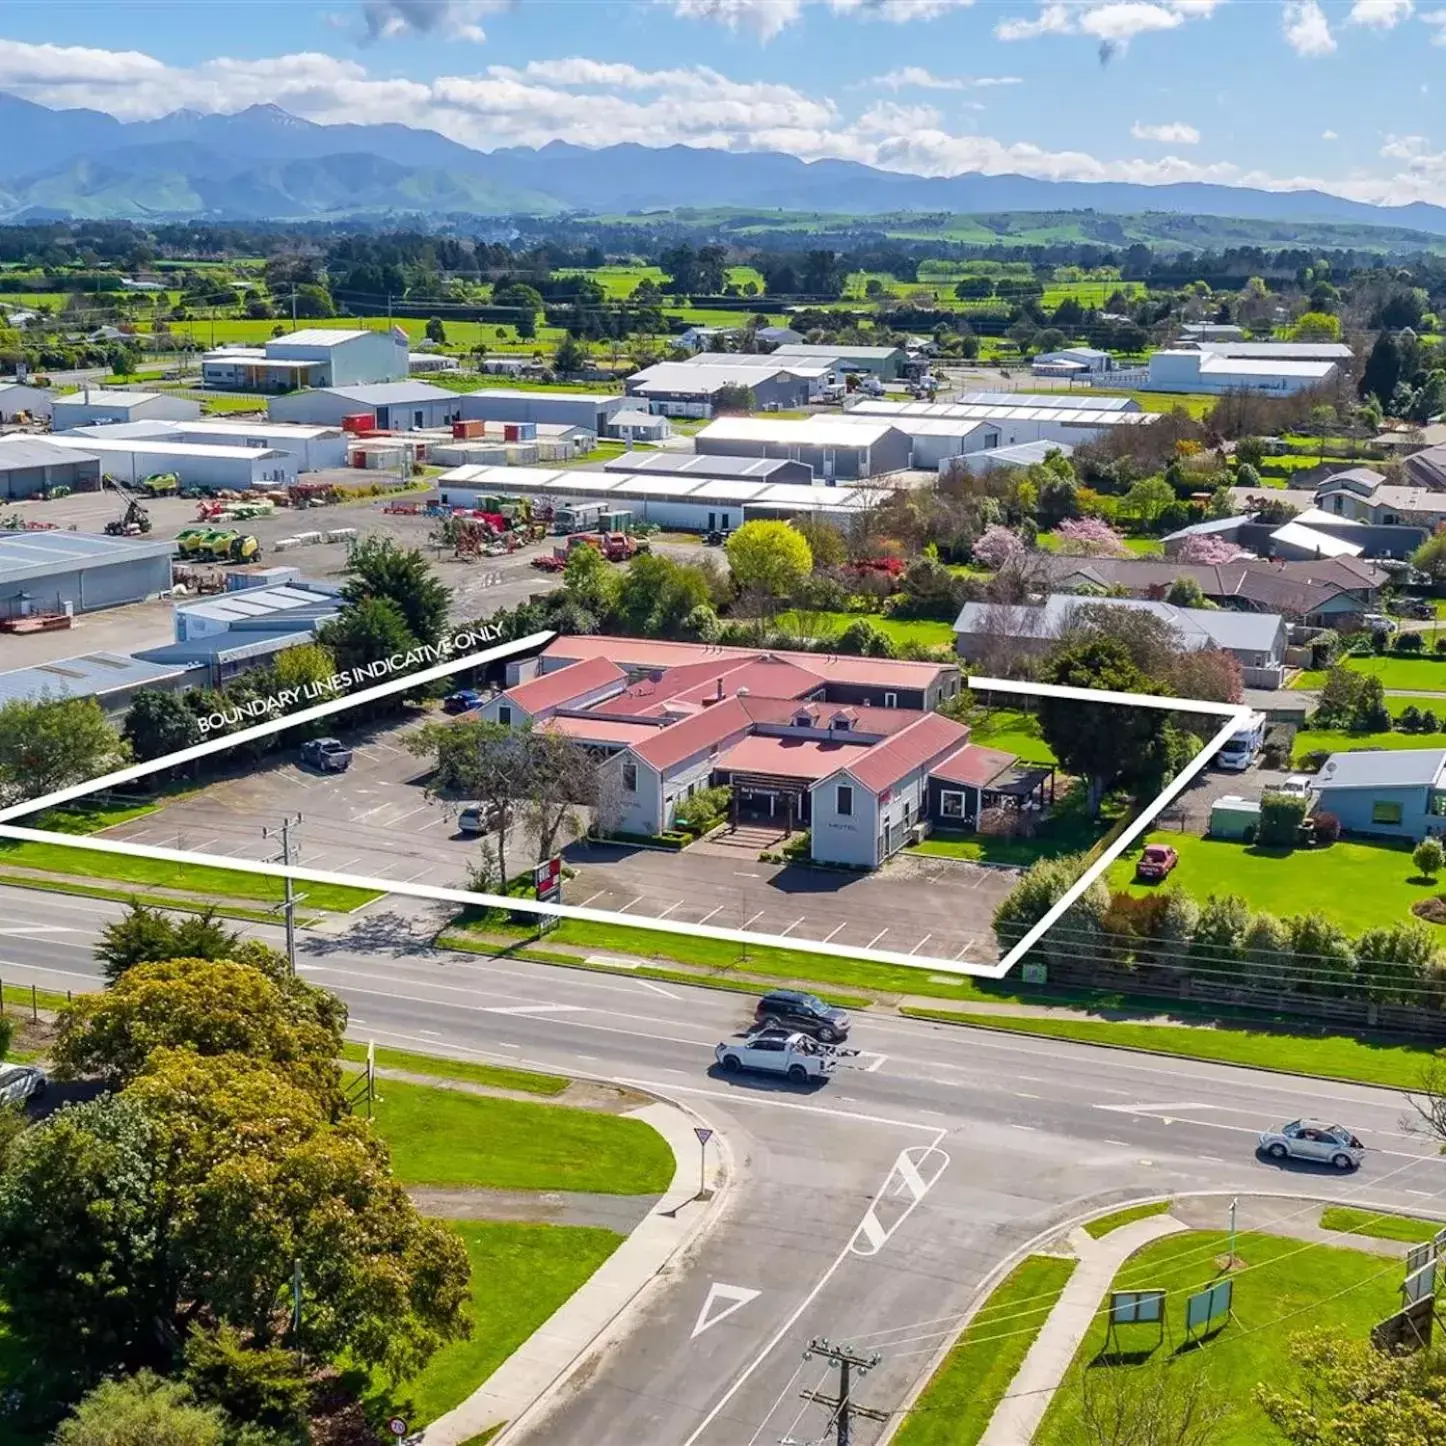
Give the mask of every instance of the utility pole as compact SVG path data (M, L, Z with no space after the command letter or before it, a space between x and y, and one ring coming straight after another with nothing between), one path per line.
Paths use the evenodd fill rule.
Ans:
M836 1345L822 1337L813 1339L804 1354L805 1362L817 1355L841 1370L837 1397L809 1389L799 1393L803 1399L829 1408L834 1429L836 1446L851 1446L853 1418L858 1417L882 1423L889 1421L889 1413L855 1405L851 1399L851 1373L855 1371L862 1375L877 1365L881 1355L861 1356L848 1345Z
M295 892L293 878L288 874L283 876L284 898L282 907L284 916L287 959L291 972L296 973L295 908L299 899ZM282 846L280 854L272 857L268 862L279 863L289 867L292 862L292 830L301 824L303 817L299 814L285 816L279 826L263 829L263 837L270 839L280 836Z

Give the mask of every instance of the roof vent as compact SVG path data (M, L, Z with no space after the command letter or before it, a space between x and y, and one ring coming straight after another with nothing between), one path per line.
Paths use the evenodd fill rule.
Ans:
M736 697L740 698L744 698L750 695L750 690L745 686L737 688Z

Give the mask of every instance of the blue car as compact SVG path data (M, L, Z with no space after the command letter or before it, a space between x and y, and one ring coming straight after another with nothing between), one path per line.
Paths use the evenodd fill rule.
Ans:
M479 707L484 701L483 693L470 689L463 689L448 695L443 702L443 712L452 715L464 713Z

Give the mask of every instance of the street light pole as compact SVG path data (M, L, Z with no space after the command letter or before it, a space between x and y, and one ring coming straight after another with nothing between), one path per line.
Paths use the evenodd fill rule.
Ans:
M298 901L290 873L283 876L283 907L287 961L292 974L296 971L295 908ZM289 868L292 862L292 830L300 825L303 817L299 813L284 817L279 826L263 829L263 837L268 839L279 837L282 845L280 854L272 857L269 862L278 862Z

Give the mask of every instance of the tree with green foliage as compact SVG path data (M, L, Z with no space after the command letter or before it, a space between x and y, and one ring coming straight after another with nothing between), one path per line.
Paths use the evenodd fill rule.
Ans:
M239 935L226 929L212 905L199 912L174 916L133 899L122 917L106 925L93 951L109 982L113 983L135 965L179 958L193 958L211 960L230 958L241 945Z
M443 638L451 601L449 590L420 549L403 547L389 538L372 534L353 545L347 558L347 580L341 593L345 602L353 607L374 598L391 602L401 616L411 637L420 643L435 645Z
M138 762L147 762L173 754L203 741L198 719L177 694L156 688L142 688L134 695L123 725L122 739Z
M1341 334L1341 324L1338 316L1323 311L1307 311L1297 318L1292 330L1292 339L1296 341L1312 341L1339 342Z
M349 604L335 617L324 623L318 631L318 638L336 660L338 669L344 672L366 667L391 657L405 654L415 648L416 642L400 609L390 598L371 597ZM371 680L364 677L353 684L353 691L372 685Z
M1297 979L1303 982L1304 991L1325 994L1340 994L1352 983L1356 970L1356 957L1353 943L1343 928L1321 911L1314 911L1286 920L1290 937L1291 965Z
M1435 582L1446 580L1446 529L1441 529L1434 533L1412 553L1410 561L1413 567L1426 574Z
M166 1379L147 1369L132 1376L102 1381L83 1398L56 1430L52 1446L223 1446L228 1434L228 1420L216 1406L199 1404L190 1388L183 1382Z
M554 369L563 377L575 375L588 364L588 349L575 337L569 333L560 340L554 352Z
M1434 837L1428 837L1420 842L1412 852L1412 861L1419 875L1433 881L1446 865L1446 852L1440 840Z
M426 322L425 333L426 339L439 346L446 344L447 340L445 325L440 317L434 316Z
M1320 1331L1292 1339L1289 1379L1302 1384L1289 1388L1263 1383L1255 1388L1255 1397L1281 1440L1292 1446L1429 1446L1446 1439L1446 1352L1438 1344L1416 1352L1379 1352L1367 1340L1346 1338L1337 1333Z
M731 534L726 545L727 557L735 588L741 596L754 600L766 614L771 614L780 603L793 596L812 572L813 558L807 539L787 522L756 520L747 522Z
M1245 899L1235 895L1218 896L1211 894L1202 907L1190 943L1190 958L1203 972L1234 972L1243 965L1245 944L1251 921L1250 907Z
M1120 503L1121 514L1133 519L1141 530L1149 531L1155 528L1163 514L1176 500L1175 490L1160 477L1146 477L1133 484Z
M1383 1003L1422 1004L1424 992L1434 980L1438 959L1434 939L1425 926L1413 921L1368 929L1354 942L1355 978L1370 999ZM1438 859L1436 872L1442 867Z
M611 619L617 607L621 581L621 573L597 548L589 546L573 547L567 558L563 573L563 586L568 596L596 617L601 626Z
M1396 337L1384 330L1376 338L1364 368L1360 385L1362 395L1375 397L1383 410L1389 411L1401 376L1402 364L1400 350Z
M849 623L835 639L833 646L838 653L855 656L882 658L897 658L897 651L891 639L868 617L860 617Z
M297 1352L280 1345L261 1347L233 1325L193 1323L184 1343L184 1379L200 1403L221 1408L230 1419L267 1435L257 1446L303 1446L310 1438L307 1415L311 1386L303 1360Z
M129 749L107 719L95 697L54 699L43 697L38 700L19 699L0 706L0 805L42 797L52 792L99 777L121 767L129 758Z
M1297 796L1268 790L1261 795L1260 818L1256 842L1260 847L1294 849L1298 840L1299 829L1307 810L1307 800Z
M1154 774L1160 765L1162 748L1167 748L1168 715L1155 709L1055 698L1040 698L1038 716L1042 736L1054 752L1062 769L1086 780L1087 807L1092 817L1097 815L1106 794L1114 788L1142 784L1145 774ZM1089 633L1061 643L1046 659L1040 673L1041 681L1056 685L1130 693L1158 693L1161 685L1138 668L1120 638Z
M1164 601L1174 606L1193 609L1208 609L1216 606L1205 595L1198 581L1192 576L1180 576L1173 581L1165 595Z
M636 556L622 575L618 590L617 613L624 632L631 636L675 637L682 633L685 621L700 604L714 605L717 601L714 577L700 564L679 562L657 553Z
M132 965L103 993L79 995L60 1012L52 1058L58 1079L97 1077L113 1088L123 1088L144 1071L156 1049L188 1050L203 1055L233 1053L275 1065L296 1077L317 1099L336 1099L340 1080L338 1065L345 1026L345 1009L332 997L299 979L279 981L256 963L225 959L175 958Z
M1036 861L1016 884L994 912L993 927L1001 953L1015 947L1040 920L1055 906L1083 872L1087 862L1083 854ZM1110 894L1102 878L1096 880L1034 947L1029 957L1046 963L1056 958L1062 961L1106 952L1103 934L1104 920L1110 906Z

